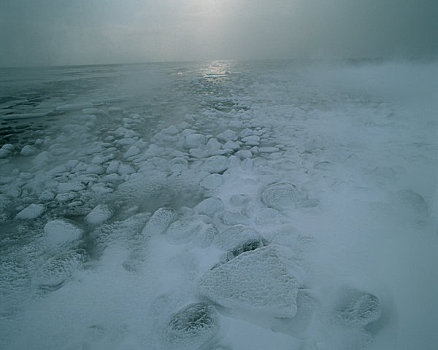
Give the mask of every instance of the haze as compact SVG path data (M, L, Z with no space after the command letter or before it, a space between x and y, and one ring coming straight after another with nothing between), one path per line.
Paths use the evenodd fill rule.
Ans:
M213 59L316 58L383 58L387 57L422 58L436 57L438 50L438 3L430 0L371 0L367 1L333 0L166 0L159 1L152 0L0 0L0 66L11 66L119 63L161 61L183 61Z

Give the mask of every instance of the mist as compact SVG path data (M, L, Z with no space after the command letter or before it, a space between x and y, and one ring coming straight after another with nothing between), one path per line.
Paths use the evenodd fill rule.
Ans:
M241 0L166 0L162 1L142 0L69 1L63 0L1 0L0 5L0 66L93 64L147 62L156 61L194 61L214 59L324 58L435 58L438 51L438 5L435 1L391 0L380 1L316 0L261 0L257 1Z

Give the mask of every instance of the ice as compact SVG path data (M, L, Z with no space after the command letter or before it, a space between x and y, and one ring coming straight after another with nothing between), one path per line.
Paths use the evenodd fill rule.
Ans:
M295 185L288 183L275 183L270 185L269 185L263 190L262 195L262 199L265 204L269 207L280 210L284 209L293 208L297 206L300 200L301 195L300 195L299 191Z
M62 287L63 283L71 277L84 263L86 259L84 251L79 250L60 254L50 258L41 265L38 269L32 280L32 283L43 290L49 290L53 291Z
M169 225L167 230L166 235L169 241L173 243L183 243L187 242L192 238L200 233L204 229L206 225L198 218L189 217L185 217L178 220Z
M20 79L13 79L16 69L3 71L0 80L14 86L0 97L2 118L0 137L0 349L6 349L268 349L369 350L392 349L434 349L438 341L435 330L438 319L435 311L437 251L436 131L436 63L355 62L332 65L317 63L217 61L209 63L181 63L41 68L28 69ZM36 153L22 157L20 151L32 147ZM42 72L42 80L28 81L35 72ZM157 309L151 306L164 295L163 302ZM216 322L201 322L211 316ZM428 307L418 307L418 300Z
M234 259L211 270L204 274L199 282L199 291L201 295L235 312L248 312L273 317L279 317L290 318L294 317L297 311L297 297L299 282L288 270L281 257L284 253L280 247L268 246L241 254Z
M169 349L177 348L178 349L197 349L209 347L209 342L212 341L219 331L219 320L216 310L210 305L204 302L201 302L188 305L176 313L172 315L166 329L165 336L168 343Z
M223 211L224 207L224 205L221 199L216 197L211 197L204 200L197 205L195 206L194 210L200 214L203 214L209 216L213 216L219 214Z
M205 188L211 190L213 190L217 188L223 183L222 176L218 174L211 174L206 177L201 181L200 185Z
M205 135L193 133L195 134L190 134L185 137L185 143L184 143L186 148L198 148L205 145L206 141L206 137L204 136Z
M25 208L18 213L17 212L16 218L19 219L34 219L39 217L43 214L45 210L45 206L41 204L31 204Z
M106 169L106 173L108 174L112 174L117 173L120 165L120 162L116 160L111 160L113 161L110 161Z
M378 298L375 295L368 293L349 287L343 287L339 292L336 303L334 313L335 311L335 316L339 322L349 327L363 327L378 320L381 316L382 312L380 302Z
M142 235L146 238L150 237L153 235L158 235L164 233L167 229L170 224L178 217L174 209L168 208L161 208L156 210L152 216L146 224L142 231Z
M163 133L171 135L175 135L180 131L173 125L171 126L170 126L162 130Z
M133 145L125 152L124 157L126 159L136 155L140 153L140 149L134 145Z
M12 144L4 144L0 149L0 159L6 158L11 155L15 148Z
M242 159L249 158L253 157L252 156L252 152L249 150L239 150L239 151L234 154Z
M227 169L228 167L228 161L227 157L223 156L214 156L207 158L202 166L203 170L207 171L211 173L220 173Z
M242 141L248 145L253 146L258 146L260 143L260 137L256 135L252 135L250 136L244 137L243 136Z
M239 149L240 148L240 144L236 142L231 141L227 141L223 146L224 149L227 150L234 151Z
M68 244L73 242L79 239L83 234L83 230L79 228L73 224L62 219L56 219L46 223L44 227L44 239L46 243L49 247L54 248Z
M21 155L24 156L31 156L37 153L37 149L34 147L30 145L25 145L20 152Z
M233 141L237 140L237 134L233 131L228 129L221 133L217 135L217 137L218 139L226 142L229 141Z
M106 205L102 204L98 204L85 218L86 222L91 225L99 225L110 219L112 217L113 213L110 208Z
M261 241L262 239L261 235L257 231L250 227L243 225L234 225L222 231L216 236L215 240L215 244L220 248L228 251L242 245L251 240Z

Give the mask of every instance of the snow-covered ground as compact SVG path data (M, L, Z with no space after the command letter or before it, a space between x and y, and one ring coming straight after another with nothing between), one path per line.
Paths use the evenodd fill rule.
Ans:
M438 65L434 63L301 64L286 62L215 62L200 64L161 64L20 69L2 69L0 76L0 349L261 349L423 349L437 348L438 296L438 189Z

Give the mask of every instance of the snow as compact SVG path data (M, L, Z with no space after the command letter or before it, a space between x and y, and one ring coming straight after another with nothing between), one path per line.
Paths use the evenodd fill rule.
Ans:
M266 315L272 317L281 317L290 318L294 317L297 311L296 301L299 283L295 277L287 270L286 266L281 260L281 254L278 247L268 246L244 253L228 262L213 269L202 276L199 282L199 291L201 295L220 305L231 309L235 312L247 312Z
M58 219L47 222L44 228L44 237L46 244L50 247L55 247L71 243L79 239L83 235L83 230L71 223L61 219Z
M207 65L193 63L59 68L44 71L48 82L17 80L16 92L2 92L2 141L0 145L0 218L1 245L0 264L0 348L5 349L232 349L434 349L438 341L435 330L438 313L434 312L437 286L434 276L437 259L437 179L436 63L314 64L220 61L211 65L228 73L215 75ZM418 300L428 307L418 307Z
M91 225L99 225L103 223L111 218L113 214L111 210L108 206L102 204L98 204L85 218L86 222Z

